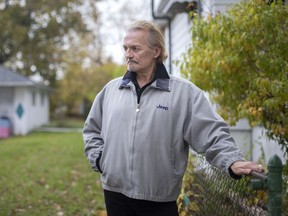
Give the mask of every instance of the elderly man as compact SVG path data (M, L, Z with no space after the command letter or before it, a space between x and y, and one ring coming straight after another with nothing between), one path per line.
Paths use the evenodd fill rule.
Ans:
M244 174L248 174L252 171L260 172L264 170L253 162L245 161L240 150L236 147L233 139L229 133L229 127L221 117L213 111L207 99L202 91L192 83L184 79L168 74L163 63L167 57L164 45L164 38L158 26L148 21L136 21L128 30L124 40L123 46L128 69L126 74L109 82L96 97L85 123L83 133L85 145L85 153L93 169L100 172L108 216L178 216L176 201L181 189L182 180L187 164L189 148L199 153L205 153L207 161L225 171L233 178L238 178Z

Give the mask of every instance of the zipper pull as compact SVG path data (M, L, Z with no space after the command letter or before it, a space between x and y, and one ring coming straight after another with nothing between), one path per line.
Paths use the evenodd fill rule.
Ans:
M140 111L139 104L137 104L136 112L138 113Z

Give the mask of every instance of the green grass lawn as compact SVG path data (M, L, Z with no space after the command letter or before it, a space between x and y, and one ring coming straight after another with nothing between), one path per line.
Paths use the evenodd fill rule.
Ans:
M64 128L62 127L69 128L83 128L84 123L84 119L78 118L60 118L56 119L51 119L49 123L49 125L44 125L47 127L57 127Z
M69 215L97 215L97 210L104 208L104 204L100 179L100 176L91 169L83 152L82 133L46 133L34 132L26 136L12 137L4 140L0 140L0 215L6 216L13 215L37 216L48 215L54 216Z

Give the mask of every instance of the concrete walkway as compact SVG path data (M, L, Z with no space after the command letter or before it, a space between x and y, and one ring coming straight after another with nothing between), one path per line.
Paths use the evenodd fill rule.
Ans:
M82 133L83 129L84 128L66 128L50 127L41 127L36 129L33 131L44 132L65 132L69 133L70 132L77 132Z

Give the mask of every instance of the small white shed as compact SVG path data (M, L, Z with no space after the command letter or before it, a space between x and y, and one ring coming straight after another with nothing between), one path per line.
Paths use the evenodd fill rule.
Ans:
M9 128L12 135L25 135L32 130L44 124L49 123L49 88L43 85L39 84L20 74L15 72L10 69L0 65L0 118L5 119L9 121Z

